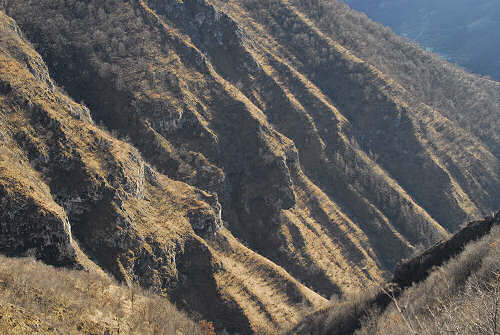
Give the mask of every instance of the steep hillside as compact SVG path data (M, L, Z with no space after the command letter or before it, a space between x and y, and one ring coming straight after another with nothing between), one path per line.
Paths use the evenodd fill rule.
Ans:
M396 81L420 101L435 109L467 131L482 140L497 157L500 155L500 138L496 130L500 125L497 115L500 108L500 83L467 73L460 69L446 62L441 58L422 49L413 43L392 33L389 29L368 19L365 15L351 9L345 4L339 1L319 0L312 5L306 1L296 1L299 5L317 25L321 31L330 36L359 57L373 65ZM411 6L422 3L414 1Z
M326 334L330 335L363 334L369 335L376 334L388 335L397 334L494 334L500 326L497 316L500 297L500 250L498 242L500 237L500 212L494 216L470 223L448 239L401 263L395 272L392 281L366 290L355 295L333 302L331 306L314 312L290 330L289 334Z
M272 329L283 323L298 319L306 306L320 306L325 299L300 284L282 269L241 245L228 231L221 230L220 207L216 196L161 175L143 161L139 152L130 145L115 138L94 124L87 108L72 101L54 85L41 58L24 39L13 21L1 13L0 106L0 130L2 142L0 160L0 251L8 255L32 255L50 264L90 270L102 268L121 281L131 284L136 283L158 294L166 296L191 313L195 319L210 319L219 328L237 329L248 334L261 327ZM278 299L269 302L271 295Z
M372 19L389 27L395 32L412 40L417 41L422 45L433 50L453 62L461 65L470 71L500 80L500 64L498 58L500 39L497 32L500 27L500 4L493 0L481 0L477 1L467 0L454 1L444 0L438 2L426 0L420 1L392 0L379 2L356 0L345 0L352 8L365 13Z
M479 134L477 120L463 120L476 98L496 104L500 89L436 59L412 45L404 45L385 30L387 38L373 48L375 56L384 49L384 43L395 43L395 49L415 54L415 70L450 74L452 82L471 95L456 100L456 108L439 107L426 90L409 87L425 87L425 77L403 79L391 53L379 65L345 40L356 20L331 10L330 21L343 20L348 23L330 31L321 18L321 2L289 1L116 0L88 1L17 0L0 2L40 53L35 52L12 20L2 15L0 86L0 131L3 143L0 175L2 202L0 251L9 255L32 254L48 263L83 268L99 266L124 282L136 282L165 296L198 318L214 321L215 327L245 334L260 331L270 333L299 321L306 310L323 306L331 295L343 295L384 279L385 273L420 246L428 246L458 228L457 223L490 212L500 201L499 138L492 125ZM440 102L451 94L449 82L436 76ZM379 27L363 18L360 29L374 25L375 31L366 33L366 41L373 41L380 33ZM480 112L498 123L489 106ZM417 64L428 56L430 69ZM65 89L57 88L51 78Z
M500 321L498 317L500 301L500 249L498 241L500 240L500 230L497 225L489 235L480 240L467 246L461 254L435 271L423 282L408 289L381 314L374 313L369 317L365 318L362 328L355 333L359 335L378 334L384 335L399 334L421 334L425 333L442 334L448 334L453 333L462 335L473 334L484 335L497 333L500 328Z

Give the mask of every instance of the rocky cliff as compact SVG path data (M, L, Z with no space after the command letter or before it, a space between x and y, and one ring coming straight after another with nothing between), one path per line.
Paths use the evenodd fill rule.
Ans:
M221 208L217 195L166 177L146 163L137 149L113 136L94 123L88 108L73 101L54 84L42 59L25 39L14 22L2 14L2 54L0 75L2 86L1 109L1 217L1 251L8 255L27 255L34 256L50 264L79 268L100 267L122 281L138 284L169 297L179 305L228 328L247 332L259 326L255 322L262 314L258 305L255 313L247 316L248 308L272 292L282 296L285 308L277 307L275 313L290 313L286 318L297 319L303 304L317 306L324 299L300 284L283 270L244 247L227 231L222 231ZM264 292L240 292L239 279L256 280L250 289ZM268 276L275 280L263 280Z
M272 332L300 319L305 309L321 307L332 294L341 295L380 280L402 258L412 253L417 245L429 245L449 234L464 220L490 211L499 200L500 165L492 143L497 143L492 131L479 136L422 98L346 47L313 16L315 8L298 1L117 1L42 1L7 1L1 4L10 18L2 14L0 89L1 178L0 251L10 255L33 255L49 263L83 268L97 265L124 282L135 282L166 296L197 317L214 321L217 328L243 333ZM499 89L477 88L494 102Z

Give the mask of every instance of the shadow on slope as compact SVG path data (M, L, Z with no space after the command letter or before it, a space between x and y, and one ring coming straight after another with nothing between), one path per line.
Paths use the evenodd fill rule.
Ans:
M421 334L427 331L447 331L439 328L445 325L448 330L454 327L462 329L458 334L480 333L490 335L495 323L494 316L495 304L499 299L500 250L498 242L500 238L500 211L493 217L486 218L482 221L471 222L447 240L441 242L411 259L404 261L397 267L392 281L386 284L344 299L327 308L318 311L310 315L288 332L288 334L327 334L331 335L362 334ZM480 300L484 300L488 315L481 315ZM476 323L481 323L481 328L474 328ZM466 318L460 318L468 314Z

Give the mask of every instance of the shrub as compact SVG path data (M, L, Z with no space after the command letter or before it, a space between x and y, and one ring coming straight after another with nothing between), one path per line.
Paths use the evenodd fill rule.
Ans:
M39 263L30 258L14 259L0 256L0 315L7 317L0 318L0 333L4 334L3 330L9 329L8 334L26 334L23 325L33 328L42 325L47 329L52 329L61 334L154 334L215 335L212 324L206 321L199 325L191 320L183 313L179 311L166 299L136 287L128 288L120 285L104 274L55 268Z

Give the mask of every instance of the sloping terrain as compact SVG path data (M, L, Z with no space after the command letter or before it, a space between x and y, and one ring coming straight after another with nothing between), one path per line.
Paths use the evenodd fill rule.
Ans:
M393 0L377 2L373 1L351 0L344 1L354 9L365 13L372 19L389 27L395 32L419 43L423 46L432 49L447 59L464 67L469 71L491 77L495 80L500 80L500 63L497 56L499 51L499 37L496 33L500 27L500 4L493 0L462 0L458 1L444 0L438 2L426 0L417 1Z
M195 318L207 318L229 329L233 328L248 332L259 327L275 327L282 322L299 320L301 311L306 306L320 306L325 299L300 284L282 269L244 247L227 231L221 231L216 239L213 232L220 228L220 206L216 196L161 175L145 163L136 149L112 136L94 124L87 108L72 101L54 85L41 58L23 38L14 22L2 14L0 77L2 92L0 103L2 141L0 167L1 209L0 213L1 251L8 255L32 255L50 264L90 270L101 268L121 281L139 284L169 298L190 311ZM277 299L263 305L262 301L272 296Z
M173 334L207 335L208 323L195 324L184 314L176 310L174 306L165 299L155 296L136 287L130 288L120 286L106 275L94 271L88 272L53 268L28 258L17 259L0 256L0 333L9 335L46 334Z
M500 212L493 217L488 217L481 221L471 222L448 239L437 244L400 264L395 271L392 281L366 290L357 294L332 303L329 307L314 312L290 330L288 334L330 334L359 334L388 334L494 334L500 326L500 321L497 317L500 298L500 250L498 242L500 237Z
M448 334L452 333L461 335L472 334L484 335L497 333L500 326L498 315L500 300L500 249L499 245L500 231L497 226L489 235L477 242L469 244L462 253L430 275L426 281L407 290L398 300L394 300L384 313L380 315L375 314L364 320L363 327L355 334L379 334L383 335L400 334L420 334L424 333L443 334Z
M473 135L479 138L498 157L500 151L499 138L497 130L500 125L497 115L500 105L500 83L467 73L460 69L446 62L438 56L424 50L406 39L393 34L389 29L376 22L367 19L365 15L351 9L345 4L339 1L319 0L312 5L306 1L295 1L299 6L317 25L320 30L337 41L360 58L374 66L385 74L395 80L420 101L435 109ZM419 5L422 1L411 3Z
M83 268L100 267L120 280L137 283L167 297L196 318L214 321L215 327L245 334L260 331L270 333L299 321L306 310L323 306L331 295L343 295L384 279L384 274L421 245L428 246L455 230L460 222L490 212L500 201L500 173L498 137L492 126L479 134L475 120L462 121L476 97L497 104L500 88L433 58L412 45L403 50L415 54L415 65L428 55L432 67L457 76L450 79L460 88L469 89L468 79L477 84L469 98L463 95L456 110L439 106L424 93L410 87L413 82L423 87L425 83L418 78L405 81L394 75L400 69L389 60L378 64L341 38L351 33L348 24L333 31L324 26L315 2L291 1L172 1L149 0L29 1L25 0L0 2L19 27L9 17L2 16L0 84L1 184L0 251L9 255L32 254L48 263ZM446 97L451 94L447 80L434 81ZM377 54L386 43L395 43L391 34L384 32L388 37L372 53ZM480 112L495 121L493 107ZM366 40L374 39L381 31L366 32ZM331 11L331 20L348 19ZM37 51L20 35L21 28ZM360 27L372 25L365 18Z

